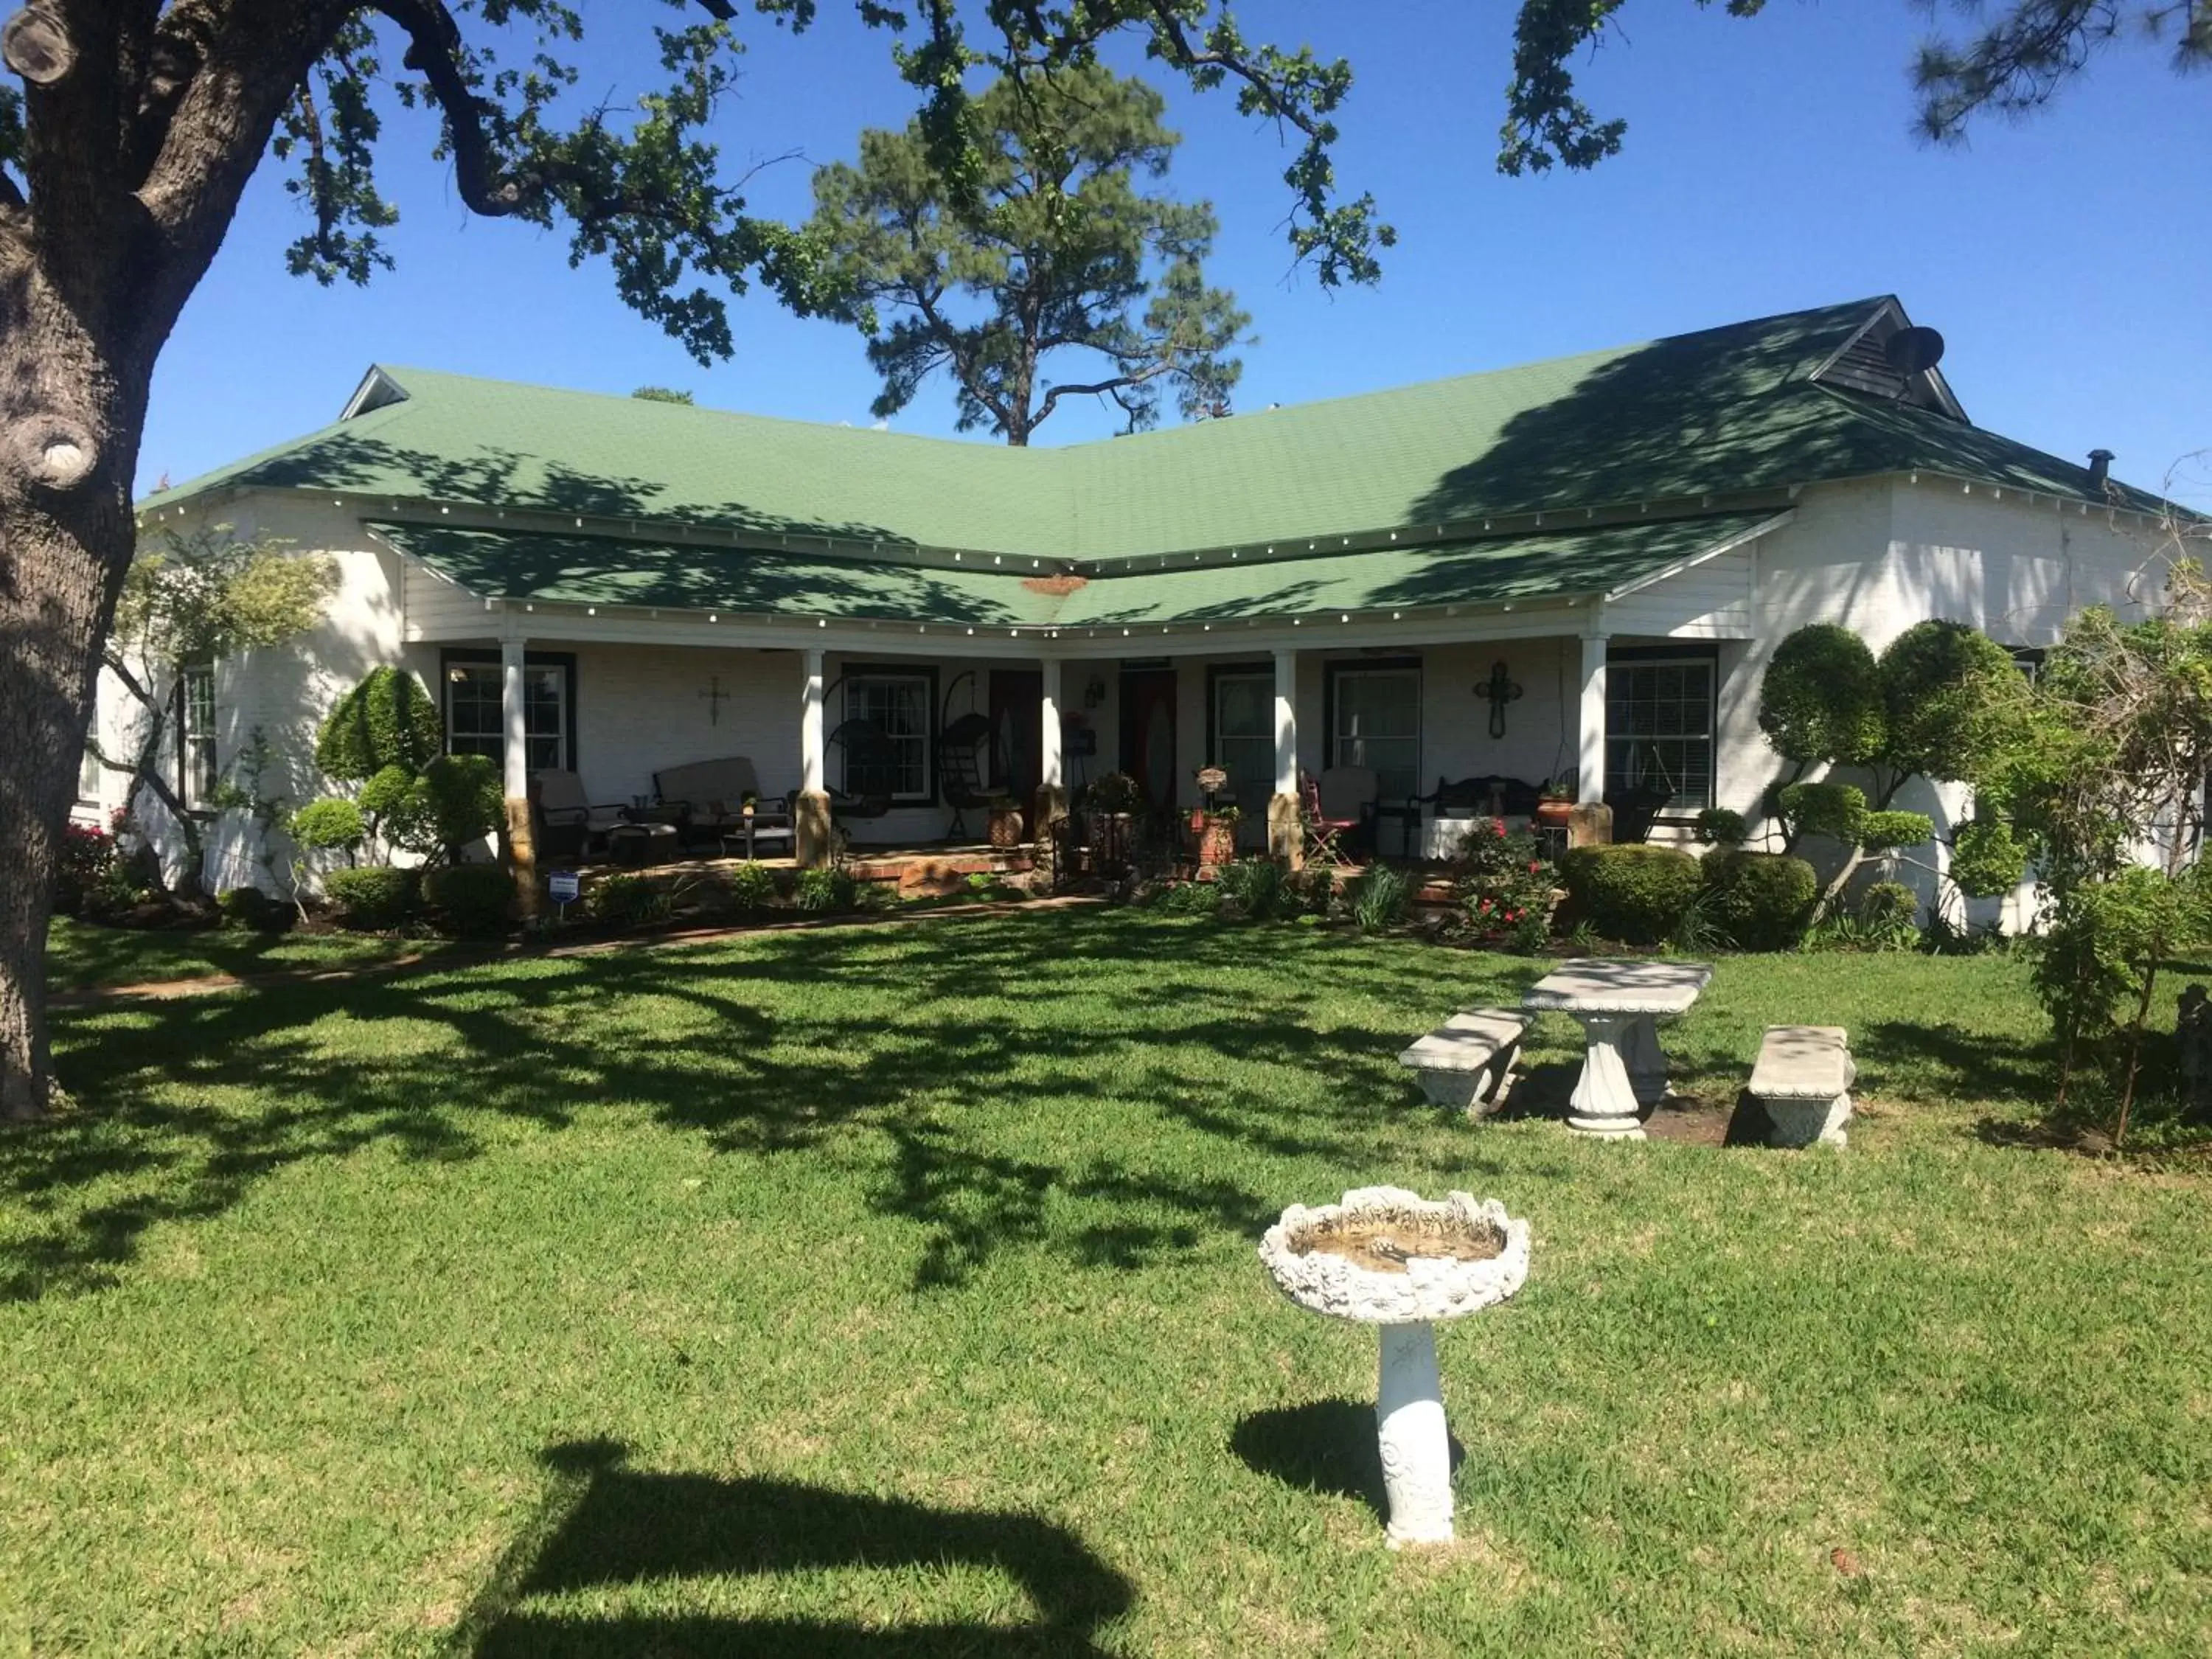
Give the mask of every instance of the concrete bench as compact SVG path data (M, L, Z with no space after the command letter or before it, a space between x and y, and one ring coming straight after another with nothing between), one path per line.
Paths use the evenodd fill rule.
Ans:
M1516 1012L1495 1009L1474 1009L1455 1015L1439 1028L1417 1041L1399 1056L1401 1063L1415 1071L1426 1098L1434 1104L1462 1109L1471 1119L1487 1116L1502 1104L1510 1083L1512 1070L1529 1018Z
M1853 1109L1848 1091L1856 1075L1844 1028L1809 1026L1778 1026L1767 1028L1747 1091L1765 1108L1771 1125L1771 1145L1799 1148L1821 1141L1840 1147L1846 1144L1845 1127Z

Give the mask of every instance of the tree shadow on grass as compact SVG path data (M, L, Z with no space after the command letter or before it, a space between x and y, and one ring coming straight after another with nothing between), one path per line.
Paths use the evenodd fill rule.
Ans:
M1028 1514L947 1510L773 1480L630 1470L620 1443L594 1440L548 1449L549 1487L533 1521L515 1540L444 1644L450 1659L547 1659L671 1655L975 1656L979 1659L1097 1655L1099 1632L1134 1605L1133 1586L1066 1530ZM713 1614L576 1612L532 1601L574 1595L594 1598L624 1588L715 1577L878 1569L917 1577L949 1567L987 1567L1020 1586L1035 1608L1035 1619L1020 1626L966 1620L889 1626Z
M556 1132L607 1110L636 1109L721 1152L769 1158L813 1150L866 1128L890 1142L871 1201L926 1230L916 1286L953 1285L1007 1246L1060 1249L1081 1264L1132 1268L1224 1231L1255 1232L1279 1206L1235 1178L1133 1140L1120 1158L1066 1129L1103 1092L1177 1136L1206 1135L1254 1157L1370 1163L1384 1134L1377 1097L1403 1092L1395 1050L1466 991L1427 953L1257 929L1218 929L1121 915L1043 912L905 929L776 934L726 947L492 964L422 975L288 984L254 992L66 1013L58 1021L64 1082L89 1109L37 1128L0 1132L0 1200L30 1224L0 1237L0 1300L111 1285L150 1225L217 1216L275 1170L379 1146L410 1159L468 1159L513 1123ZM1292 1070L1313 1097L1292 1115L1224 1060ZM1402 1030L1349 1020L1332 1004L1353 993L1407 1010ZM1045 1150L1002 1127L1043 1102L1051 1114ZM1521 971L1455 957L1463 979Z
M1229 1440L1232 1452L1255 1472L1304 1491L1358 1499L1368 1504L1380 1522L1388 1522L1388 1501L1380 1458L1376 1413L1373 1403L1338 1398L1249 1413L1237 1422ZM1455 1473L1463 1460L1464 1449L1456 1436L1448 1436L1450 1466Z

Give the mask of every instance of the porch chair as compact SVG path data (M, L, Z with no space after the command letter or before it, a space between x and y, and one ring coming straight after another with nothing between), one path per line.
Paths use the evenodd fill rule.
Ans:
M1358 827L1352 833L1352 840L1370 857L1376 853L1376 814L1380 797L1380 777L1373 769L1362 766L1336 766L1322 772L1317 785L1321 816L1327 820L1353 819Z
M625 822L621 804L590 804L578 774L572 770L544 769L531 775L529 792L538 822L538 850L540 857L586 857L593 849L594 841L605 845L607 832Z
M1343 837L1359 830L1361 820L1358 816L1332 818L1324 813L1320 783L1311 772L1301 769L1299 775L1304 860L1310 865L1346 868L1354 862L1343 843Z

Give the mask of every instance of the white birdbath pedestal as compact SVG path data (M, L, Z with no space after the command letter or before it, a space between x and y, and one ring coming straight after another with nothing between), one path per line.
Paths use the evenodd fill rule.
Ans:
M1464 1316L1511 1297L1526 1278L1529 1252L1529 1224L1510 1218L1502 1204L1454 1191L1439 1203L1399 1188L1378 1187L1346 1191L1340 1203L1313 1208L1293 1204L1265 1235L1259 1253L1281 1291L1301 1306L1330 1316L1378 1327L1377 1429L1389 1510L1389 1546L1451 1542L1454 1535L1449 1443L1434 1340L1434 1322Z
M1656 1033L1656 1020L1680 1017L1692 1006L1712 975L1711 967L1703 963L1642 959L1576 959L1546 975L1524 994L1523 1006L1534 1012L1562 1012L1576 1018L1585 1029L1586 1058L1570 1102L1569 1127L1578 1133L1604 1139L1643 1139L1642 1109L1657 1105L1667 1096L1667 1062Z

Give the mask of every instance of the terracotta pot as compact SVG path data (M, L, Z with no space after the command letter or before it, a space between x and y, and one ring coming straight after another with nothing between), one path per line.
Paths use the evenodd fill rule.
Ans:
M1534 821L1538 824L1548 827L1565 827L1571 823L1574 808L1572 802L1565 800L1541 800L1537 804L1534 815Z
M1202 820L1199 827L1199 861L1201 866L1218 866L1234 862L1237 855L1236 836L1237 821L1200 817Z

